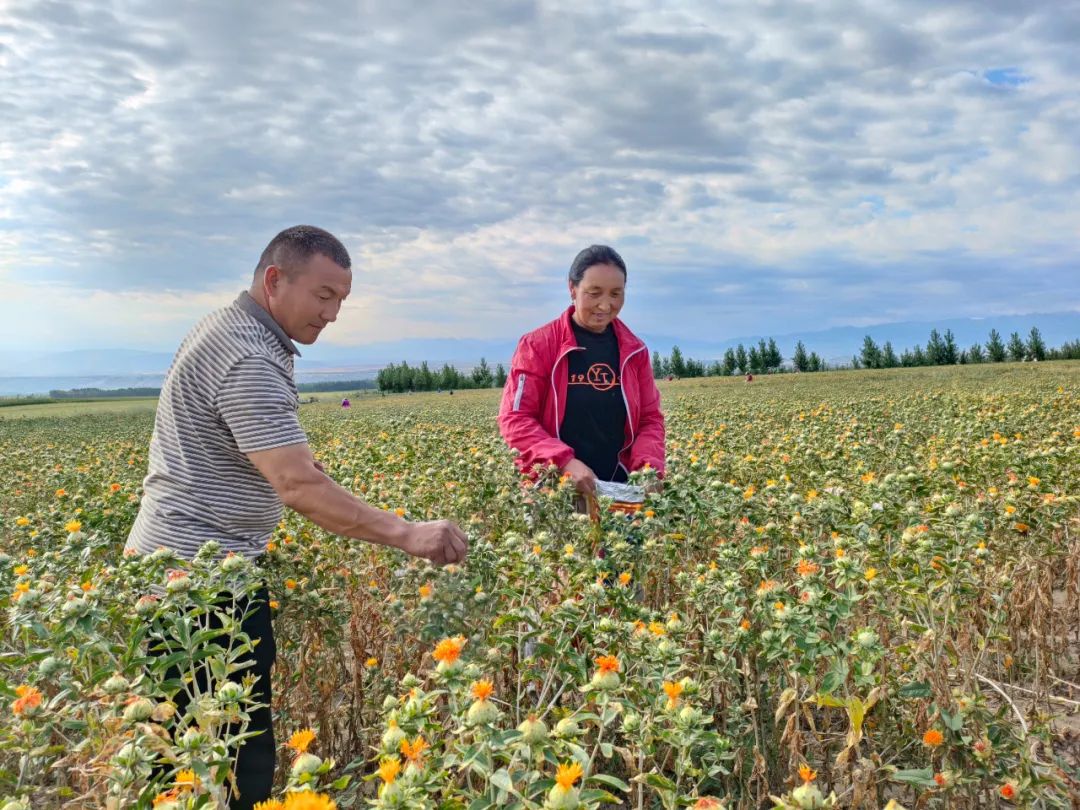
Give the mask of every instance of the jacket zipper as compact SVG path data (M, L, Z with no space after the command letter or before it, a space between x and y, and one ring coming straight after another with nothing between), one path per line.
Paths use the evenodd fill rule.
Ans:
M584 352L585 348L578 346L574 346L563 351L557 358L550 376L550 381L554 398L555 408L555 422L556 438L561 440L559 418L559 406L558 395L555 380L555 374L559 363L572 351L580 350Z
M518 385L514 400L513 409L515 412L520 411L521 400L522 400L526 378L526 373L520 373L518 379Z
M620 454L632 445L635 438L629 401L625 393L625 385L624 381L626 364L634 355L644 350L646 346L642 346L632 352L623 359L620 368L620 388L626 409L627 419L627 423L630 429L630 441L620 450Z

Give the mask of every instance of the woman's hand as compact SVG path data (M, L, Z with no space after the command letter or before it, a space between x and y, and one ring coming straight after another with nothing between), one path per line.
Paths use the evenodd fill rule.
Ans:
M596 486L596 478L595 474L586 464L575 458L568 462L563 468L562 472L569 475L575 484L577 490L583 494L595 494Z

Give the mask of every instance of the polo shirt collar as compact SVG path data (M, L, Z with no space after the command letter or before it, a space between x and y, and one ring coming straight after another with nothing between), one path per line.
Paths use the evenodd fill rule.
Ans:
M294 343L266 309L261 306L245 289L238 297L234 303L241 310L254 318L272 333L292 355L300 356L300 353Z

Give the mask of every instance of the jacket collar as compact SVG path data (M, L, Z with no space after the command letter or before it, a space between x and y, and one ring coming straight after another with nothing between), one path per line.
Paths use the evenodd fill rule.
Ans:
M644 346L643 342L617 317L612 323L619 347L620 357L624 359L632 352ZM557 321L559 328L559 341L563 350L576 347L577 343L572 326L572 315L575 307L571 304Z

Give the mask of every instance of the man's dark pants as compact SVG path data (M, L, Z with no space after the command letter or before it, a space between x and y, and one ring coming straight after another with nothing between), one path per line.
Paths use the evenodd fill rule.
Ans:
M252 598L249 615L242 621L242 630L253 642L258 641L253 652L240 657L240 662L254 660L254 666L241 669L230 677L238 683L245 675L254 674L257 678L252 697L263 706L250 712L250 722L246 731L262 731L256 736L248 739L240 746L236 763L235 777L240 796L229 803L230 810L251 810L256 803L270 798L272 789L276 757L271 708L271 669L276 657L276 646L273 635L268 590L261 586ZM174 698L177 708L176 717L183 717L189 702L188 694L182 689ZM237 600L237 615L241 615L250 608L246 600ZM199 668L200 691L206 692L205 671ZM180 670L174 667L166 673L166 679L180 678ZM211 615L207 626L217 629L222 625ZM164 655L168 651L162 651L155 654Z

